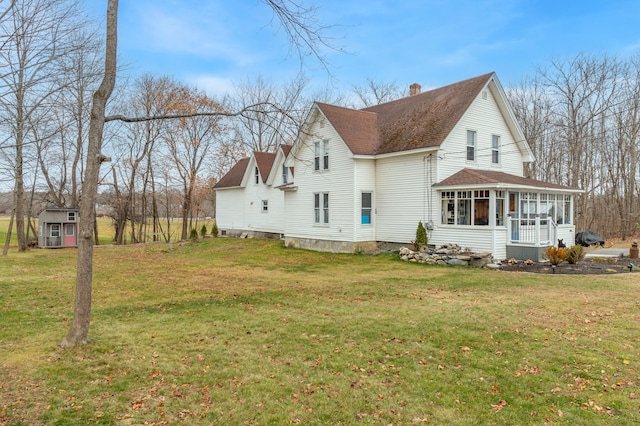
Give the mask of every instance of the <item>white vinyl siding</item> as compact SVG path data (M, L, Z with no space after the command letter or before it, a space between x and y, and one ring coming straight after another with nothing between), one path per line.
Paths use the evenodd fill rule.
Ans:
M523 172L522 156L517 147L516 141L506 123L494 98L491 90L486 90L488 99L482 99L480 95L471 105L443 143L439 152L437 175L434 181L439 182L466 167L488 170L497 166L492 163L493 135L500 135L501 150L500 155L500 171L511 174L522 176ZM476 131L476 137L475 162L466 162L467 129Z
M359 204L358 196L354 190L354 161L351 153L332 126L327 124L322 129L316 121L308 130L306 139L301 140L291 157L295 159L295 174L294 181L298 191L285 191L286 207L285 233L288 237L338 241L354 241L354 204ZM329 193L329 223L322 226L315 226L315 212L309 211L316 208L314 194ZM324 163L324 140L327 140L328 170L322 170ZM316 157L321 173L316 172ZM320 212L322 225L322 212Z

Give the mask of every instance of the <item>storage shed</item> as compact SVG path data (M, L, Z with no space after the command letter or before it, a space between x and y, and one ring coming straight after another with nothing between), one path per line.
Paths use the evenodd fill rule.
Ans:
M42 211L38 216L38 247L45 248L77 247L78 215L79 209L75 208L50 208Z

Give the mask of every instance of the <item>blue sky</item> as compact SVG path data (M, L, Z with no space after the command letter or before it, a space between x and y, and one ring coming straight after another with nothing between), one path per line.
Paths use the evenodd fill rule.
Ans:
M504 86L508 87L533 74L537 65L547 64L551 58L566 58L582 53L598 55L605 54L626 58L640 53L640 0L583 1L563 0L367 0L302 0L307 4L316 3L319 8L317 18L321 23L334 26L325 31L332 44L345 52L324 50L331 75L310 57L302 68L313 86L319 88L329 85L340 91L363 83L367 77L404 86L417 82L425 88L437 87L492 71L497 73ZM146 73L169 76L219 95L232 89L234 83L260 75L274 82L291 80L301 69L298 58L290 49L269 8L257 0L133 0L120 2L119 25L119 52L121 63L127 65L127 73L134 75ZM106 0L86 0L92 15L103 18Z

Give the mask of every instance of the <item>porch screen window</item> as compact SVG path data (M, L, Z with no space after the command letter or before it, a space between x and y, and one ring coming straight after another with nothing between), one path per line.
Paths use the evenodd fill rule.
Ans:
M571 203L571 196L569 195L564 195L564 214L563 219L565 224L569 224L572 223L571 212L572 212Z
M467 130L467 139L466 160L469 161L475 161L476 139L476 131Z
M361 224L371 224L372 204L372 192L363 192L361 198Z
M504 226L504 214L505 196L504 191L496 191L495 207L496 221L496 226Z
M474 193L474 203L473 201L474 208L473 225L489 225L489 190L475 190Z
M501 143L500 136L496 135L492 135L492 164L499 164L500 162L500 149Z
M455 224L455 192L451 191L443 191L441 195L442 201L442 212L441 223L446 224Z
M314 193L314 224L329 224L329 193Z
M471 201L472 191L457 191L457 198L458 199L457 206L457 225L471 225Z
M58 224L52 224L50 230L50 236L53 237L60 237L60 225Z
M522 192L520 200L521 202L521 219L528 219L532 222L528 224L534 224L535 219L537 212L537 193Z

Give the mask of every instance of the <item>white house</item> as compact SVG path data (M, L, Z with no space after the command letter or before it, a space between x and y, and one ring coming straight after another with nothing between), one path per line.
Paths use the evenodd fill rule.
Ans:
M252 169L257 153L244 166L243 180L231 190L229 186L217 186L219 229L229 227L229 217L243 218L242 229L281 232L287 246L341 252L373 251L385 243L406 244L413 241L419 220L427 226L430 244L456 243L477 252L491 252L497 260L509 257L540 259L542 250L560 239L572 246L574 240L573 199L578 189L530 179L523 176L523 163L534 161L532 152L508 104L503 90L495 74L490 73L420 94L420 85L414 84L408 97L360 110L315 103L308 115L304 126L283 164L275 160L286 154L282 150L275 154L269 177L276 176L283 167L292 172L286 180L251 181L252 173L262 173L262 168ZM278 190L284 196L269 214L278 215L278 221L259 213L248 201L275 197ZM233 168L221 182L236 172Z
M276 187L285 184L292 179L292 172L288 167L284 167L284 161L290 150L291 145L281 145L275 153L253 152L250 157L241 159L214 187L216 191L216 221L219 231L224 235L240 235L245 232L250 236L268 237L273 236L280 237L284 232L285 217L284 200L284 193Z

